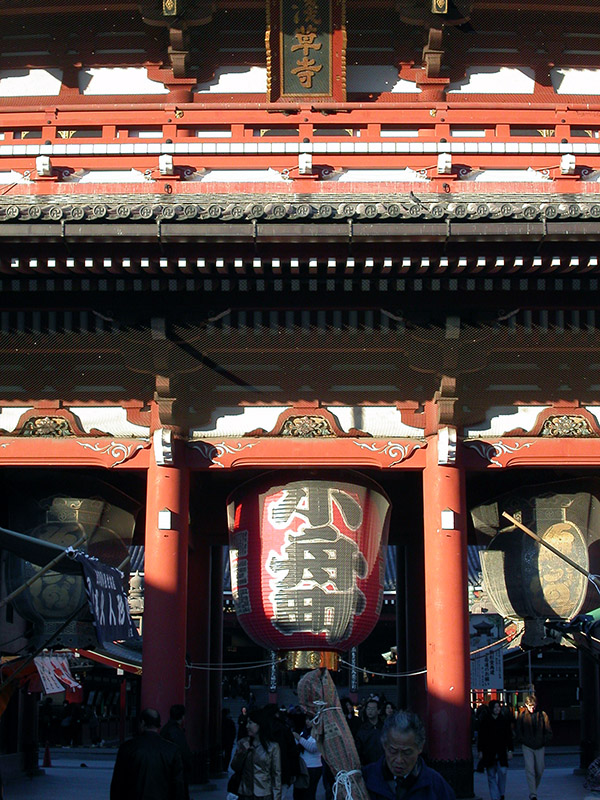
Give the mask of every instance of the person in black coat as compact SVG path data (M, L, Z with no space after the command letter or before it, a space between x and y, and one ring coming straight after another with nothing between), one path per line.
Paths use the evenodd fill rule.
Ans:
M491 800L500 800L504 798L508 763L513 754L513 741L510 720L501 713L501 703L497 700L492 700L488 705L488 714L481 720L478 739L478 755L482 765L486 772Z
M186 800L186 793L182 758L177 746L158 735L161 726L160 713L153 709L145 709L140 716L140 734L120 745L117 755L110 788L110 800Z
M170 719L163 727L160 733L162 737L176 745L179 750L182 757L186 790L186 797L189 797L189 785L192 777L193 763L193 757L186 738L184 726L185 724L185 706L179 704L171 706L170 713Z
M366 703L364 709L363 723L358 729L355 735L355 742L358 755L363 766L377 761L383 754L383 748L381 742L381 735L383 724L380 718L379 702L377 698L369 698Z
M222 765L224 770L228 769L231 759L233 748L236 738L236 727L228 708L222 708L222 735L223 757L223 763Z

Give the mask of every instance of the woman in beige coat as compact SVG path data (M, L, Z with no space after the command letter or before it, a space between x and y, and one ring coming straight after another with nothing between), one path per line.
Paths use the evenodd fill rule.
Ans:
M249 719L247 727L248 736L239 740L237 748L231 762L231 768L236 772L241 772L241 779L238 791L240 800L263 800L267 798L271 800L281 800L281 762L280 749L277 743L270 740L266 721L260 711L252 711L249 715Z

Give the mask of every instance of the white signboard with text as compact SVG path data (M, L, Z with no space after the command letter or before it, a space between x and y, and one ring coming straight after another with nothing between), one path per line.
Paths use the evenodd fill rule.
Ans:
M504 641L498 644L494 644L505 638L504 619L499 614L470 614L471 689L504 689L503 665Z

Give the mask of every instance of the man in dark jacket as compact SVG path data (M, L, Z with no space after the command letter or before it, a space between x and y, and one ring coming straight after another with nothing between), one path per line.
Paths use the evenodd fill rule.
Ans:
M530 800L537 800L537 791L545 766L545 746L552 740L552 732L547 714L537 708L537 702L535 696L527 695L524 701L525 707L517 719L516 728L516 735L517 741L521 742L525 771L528 784Z
M442 776L423 762L421 755L425 742L425 728L419 717L411 712L399 711L386 719L382 732L383 757L363 769L363 775L371 800L456 800L455 793Z
M380 718L379 711L379 703L377 699L373 698L367 701L364 710L364 719L363 723L357 730L355 734L355 742L358 755L362 765L367 765L377 760L383 755L383 751L381 743L381 736L383 724Z
M189 797L189 785L192 775L193 758L186 739L184 727L185 721L185 706L179 704L171 706L170 713L170 718L159 733L162 737L176 745L182 757L186 790L186 797Z
M502 708L499 700L495 699L488 704L489 712L482 720L479 731L478 746L478 755L481 765L486 770L491 800L504 800L508 762L512 759L513 751L512 734L510 720L502 714Z
M145 709L140 716L140 735L125 742L119 747L113 773L110 790L110 800L186 800L185 785L181 754L176 746L159 735L161 723L160 714L155 709Z

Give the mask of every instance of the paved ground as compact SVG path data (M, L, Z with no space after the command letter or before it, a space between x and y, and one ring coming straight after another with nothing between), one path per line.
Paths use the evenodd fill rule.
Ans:
M5 800L108 800L110 783L115 754L114 750L93 750L83 748L79 750L52 750L52 767L46 769L44 774L31 778L21 776L6 781ZM551 757L538 794L539 800L591 800L600 797L584 789L582 776L573 774L579 760L574 752ZM528 794L521 757L516 756L509 770L507 785L506 800L527 800ZM193 800L226 800L226 777L222 776L203 787L199 786L193 787L191 795ZM475 796L487 800L489 796L485 775L475 773ZM320 788L317 800L323 800L323 794Z

